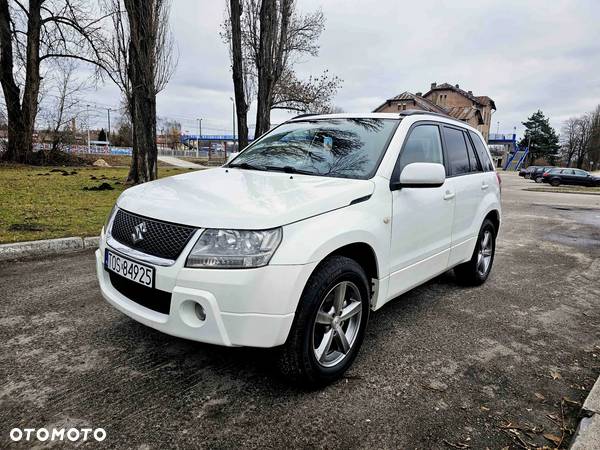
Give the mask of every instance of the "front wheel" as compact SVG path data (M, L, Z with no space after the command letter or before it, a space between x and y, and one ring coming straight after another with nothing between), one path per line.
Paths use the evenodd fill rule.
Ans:
M361 266L354 260L341 256L334 256L326 259L311 276L303 292L289 336L281 351L279 359L279 367L282 374L288 378L303 384L316 386L326 384L340 378L353 362L362 343L369 315L369 292L367 276Z
M475 286L483 284L487 279L491 270L494 258L495 252L496 229L493 223L489 219L485 219L480 230L475 248L471 260L458 266L454 270L458 282L464 285Z
M536 183L542 183L543 179L542 177L536 177L535 180Z

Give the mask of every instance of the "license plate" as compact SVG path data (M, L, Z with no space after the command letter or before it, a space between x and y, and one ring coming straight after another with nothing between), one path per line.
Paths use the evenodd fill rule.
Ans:
M148 287L154 287L154 280L155 270L152 266L147 266L131 260L120 255L112 252L107 249L105 251L104 265L106 269L135 282Z

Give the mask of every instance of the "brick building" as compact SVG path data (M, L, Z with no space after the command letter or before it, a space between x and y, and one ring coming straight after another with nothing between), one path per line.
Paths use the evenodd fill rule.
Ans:
M409 109L416 109L445 114L465 122L479 130L487 140L489 136L492 112L496 110L495 102L488 96L475 96L472 91L464 91L457 85L431 83L430 90L424 94L419 92L415 94L405 92L387 100L373 111L376 112L396 112Z

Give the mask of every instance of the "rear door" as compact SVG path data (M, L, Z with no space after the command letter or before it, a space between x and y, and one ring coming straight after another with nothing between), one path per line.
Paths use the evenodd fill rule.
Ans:
M471 257L473 243L479 228L479 209L484 193L490 186L485 180L481 165L467 131L458 127L444 125L444 138L450 172L456 195L454 217L452 227L452 241L449 262L449 266L453 266Z

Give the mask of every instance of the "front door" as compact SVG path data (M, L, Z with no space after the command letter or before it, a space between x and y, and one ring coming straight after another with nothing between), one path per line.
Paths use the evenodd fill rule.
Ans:
M448 257L451 240L451 232L454 210L454 189L452 180L447 179L442 187L404 187L392 192L393 208L390 260L391 264L389 290L390 298L398 295L445 271L448 265ZM393 180L398 179L403 168L408 164L415 162L423 162L444 163L440 126L435 123L424 122L415 124L411 129L401 151L392 176Z

